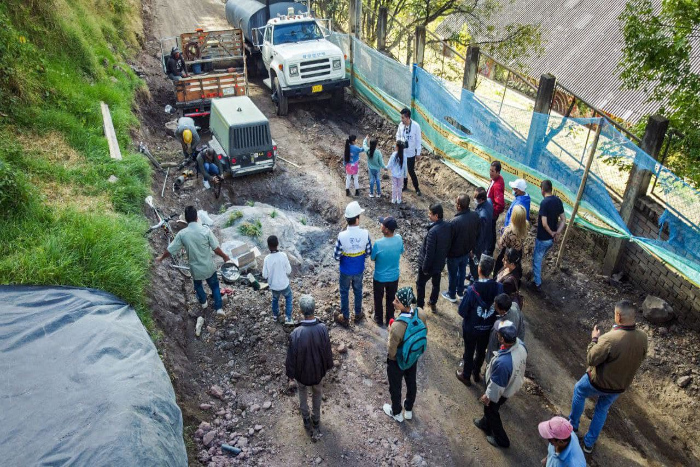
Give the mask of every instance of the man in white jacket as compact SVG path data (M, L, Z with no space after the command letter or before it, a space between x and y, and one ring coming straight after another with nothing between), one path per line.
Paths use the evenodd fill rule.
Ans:
M278 251L279 242L277 237L273 235L268 237L267 241L270 254L265 257L263 265L263 278L268 280L268 284L272 294L272 310L275 321L279 320L279 299L280 295L285 296L285 325L293 325L292 314L292 292L288 276L291 272L291 266L286 253Z
M408 108L401 109L401 122L398 127L396 135L396 141L405 141L403 154L406 159L407 172L410 176L417 195L421 197L418 181L415 170L416 157L420 156L422 140L421 129L418 123L411 119L411 112ZM404 177L404 182L403 191L407 190L408 177Z
M499 412L500 407L521 388L524 378L526 365L527 351L522 342L517 337L517 329L511 321L502 321L499 326L497 333L500 345L500 349L488 365L486 372L487 387L485 392L480 399L484 406L484 416L473 420L475 425L486 433L488 442L497 447L506 448L510 447L510 441L503 427Z

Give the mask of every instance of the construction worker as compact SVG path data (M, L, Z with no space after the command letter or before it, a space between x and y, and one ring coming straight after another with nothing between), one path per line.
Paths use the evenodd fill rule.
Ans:
M194 158L196 148L200 141L200 138L197 131L197 128L193 119L189 117L182 117L178 119L176 133L175 131L176 136L180 141L182 145L183 155L186 158Z
M166 65L168 78L174 81L177 81L184 77L188 77L184 60L182 57L180 49L176 47L172 48L170 56L167 61Z

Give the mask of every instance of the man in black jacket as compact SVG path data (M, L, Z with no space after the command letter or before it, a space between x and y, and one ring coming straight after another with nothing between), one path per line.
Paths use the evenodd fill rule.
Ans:
M428 232L425 237L418 258L418 276L416 285L417 291L417 304L419 308L423 308L425 303L425 290L428 279L432 281L432 289L430 297L429 306L434 313L440 289L441 273L444 267L448 251L449 251L452 237L450 225L443 220L444 213L441 204L434 204L429 207L429 218L431 222L428 227Z
M457 313L463 318L462 329L465 348L463 358L463 371L457 371L456 377L467 386L471 386L471 376L473 375L475 383L480 381L480 370L485 358L491 329L496 319L496 314L494 306L494 301L497 295L503 293L503 285L490 278L491 273L494 266L494 258L483 254L479 262L478 268L479 280L467 288Z
M321 382L327 371L333 367L333 356L328 331L325 325L314 317L315 301L311 295L302 295L299 300L299 305L305 319L299 325L290 335L290 343L287 354L286 363L286 376L297 381L302 416L304 426L316 441L319 434L320 422L320 409L322 398L322 391ZM310 417L307 396L307 391L310 386L312 391L312 405L313 411Z
M464 286L466 275L466 269L469 262L469 258L475 249L480 229L479 215L469 210L470 199L468 195L462 194L456 199L456 208L457 212L454 218L450 223L451 231L451 246L447 256L448 290L441 293L442 297L453 303L457 302L457 296L461 299L464 293Z
M486 190L482 187L476 187L474 194L476 205L475 212L479 215L480 225L479 234L473 256L470 259L470 271L473 281L477 280L478 276L478 272L477 268L479 259L482 254L488 255L492 238L492 231L491 233L494 211L493 206L487 198Z
M186 71L186 67L179 48L175 47L172 50L167 62L166 67L168 76L172 81L177 81L184 77L189 77Z

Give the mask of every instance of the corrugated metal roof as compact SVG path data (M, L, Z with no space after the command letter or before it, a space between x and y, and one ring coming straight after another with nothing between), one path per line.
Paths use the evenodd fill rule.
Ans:
M619 28L618 18L626 4L626 0L515 0L504 6L503 10L488 21L496 27L511 23L537 24L541 26L544 44L544 53L539 57L531 57L525 60L528 76L537 77L545 73L551 73L567 88L583 99L601 110L634 123L647 114L657 111L660 104L646 101L648 96L642 91L622 90L617 68L622 56L623 38ZM435 34L446 38L459 31L465 23L470 24L470 32L480 40L485 40L484 26L472 23L469 17L459 14L448 16L438 27ZM694 72L700 73L700 54L695 54L692 66Z

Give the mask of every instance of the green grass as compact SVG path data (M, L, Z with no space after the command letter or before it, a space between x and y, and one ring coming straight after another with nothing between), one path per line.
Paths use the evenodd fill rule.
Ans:
M273 219L277 217L278 213L277 211L273 209L273 211L268 215Z
M130 130L140 124L132 111L136 93L148 91L126 63L140 34L140 3L133 0L76 0L69 2L26 0L7 0L0 4L0 112L0 283L66 285L97 288L113 293L134 306L146 327L152 332L152 323L145 299L151 253L143 234L147 226L142 214L143 200L149 192L151 169L143 157L128 150L131 141ZM100 100L108 104L123 157L122 161L112 161L103 133ZM117 183L107 183L111 174L118 178Z
M257 219L252 222L245 222L240 225L238 229L239 233L243 235L255 238L261 237L262 233L262 225L260 220Z
M302 216L300 219L300 223L303 225L307 225L307 221L308 222L306 217Z
M243 216L242 212L238 210L231 212L225 224L225 228L231 227L233 224Z
M250 207L254 207L255 203L255 201L250 200L245 204Z

